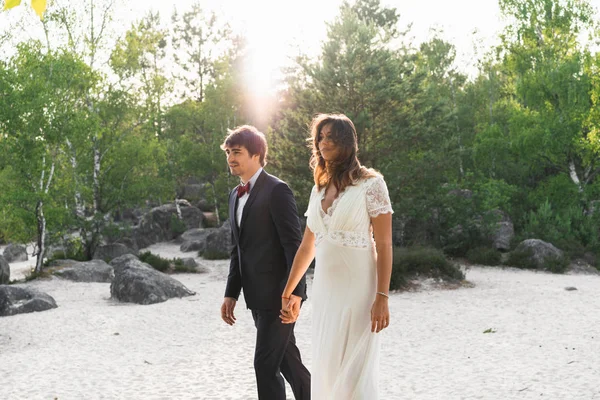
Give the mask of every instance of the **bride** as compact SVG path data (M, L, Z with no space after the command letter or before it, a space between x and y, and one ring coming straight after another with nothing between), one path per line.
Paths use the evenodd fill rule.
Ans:
M307 212L307 225L302 242L295 257L287 284L283 292L281 318L283 323L292 323L297 320L300 310L301 299L291 294L314 258L316 262L313 284L312 369L312 400L378 400L379 332L389 326L388 295L392 265L391 215L392 210L387 188L382 176L373 170L361 166L357 157L357 134L352 121L344 115L321 114L314 118L311 127L313 154L311 160L315 183L311 195Z

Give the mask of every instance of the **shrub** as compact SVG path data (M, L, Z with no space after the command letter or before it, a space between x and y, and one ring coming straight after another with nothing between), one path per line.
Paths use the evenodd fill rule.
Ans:
M184 265L184 261L180 258L174 258L173 260L174 272L183 273L194 273L198 272L196 268Z
M500 252L492 248L486 247L477 247L468 251L466 256L469 262L476 264L495 266L501 264L501 256Z
M175 236L178 236L184 233L187 229L187 228L184 222L180 219L178 217L176 214L171 214L170 226L171 230Z
M43 267L48 267L52 261L57 260L69 259L77 261L89 261L89 259L86 255L84 246L82 240L79 238L72 238L64 242L64 247L68 250L64 251L55 251L52 256L47 258L43 263Z
M512 266L523 269L538 269L538 265L533 258L533 251L530 249L525 249L523 250L516 250L510 253L506 264ZM564 273L570 262L570 258L566 255L558 257L548 257L544 259L544 264L542 269L555 273Z
M230 255L229 253L215 250L205 250L207 251L199 252L199 256L202 256L204 259L209 260L220 260L229 259Z
M424 276L454 281L464 279L464 274L458 267L447 260L442 251L429 247L416 247L412 248L398 248L394 249L394 258L390 288L394 290L398 289L405 285L407 278L415 276Z
M103 227L102 232L102 236L106 239L108 243L114 243L124 238L131 237L132 229L130 225L126 223L122 223L118 224L114 223L111 223Z
M155 255L148 251L140 254L139 257L140 261L147 263L155 269L159 271L164 272L168 270L170 266L170 261L159 256Z
M554 273L564 273L569 265L570 263L570 259L566 254L561 257L553 257L547 258L544 262L544 269Z
M537 264L533 260L533 251L528 248L523 250L515 250L509 253L509 256L505 264L511 266L523 269L537 269Z
M198 271L193 267L189 267L182 264L178 265L177 263L174 268L174 271L180 273L197 273Z
M523 238L529 238L534 237L549 242L554 243L560 248L573 256L580 256L584 253L586 249L591 249L600 244L600 213L593 215L586 215L582 207L578 206L572 206L563 209L555 210L550 202L546 201L538 207L536 211L531 211L526 215L523 234L519 235Z

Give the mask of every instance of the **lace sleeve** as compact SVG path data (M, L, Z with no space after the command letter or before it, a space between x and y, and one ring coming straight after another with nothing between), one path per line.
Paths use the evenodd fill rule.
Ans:
M368 213L371 218L375 217L381 214L393 213L390 198L386 184L382 177L376 177L368 181L368 186L366 192L366 200Z
M314 201L313 199L315 192L316 194L317 188L316 190L316 185L314 185L311 191L311 193L309 199L309 204L304 214L305 217L308 217L308 214L311 207L311 203Z

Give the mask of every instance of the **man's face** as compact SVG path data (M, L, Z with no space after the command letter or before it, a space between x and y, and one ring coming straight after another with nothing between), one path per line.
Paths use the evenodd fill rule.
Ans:
M247 176L250 172L254 173L260 166L260 157L258 154L251 156L246 148L242 146L235 145L230 147L229 146L225 148L225 153L227 158L227 162L230 169L231 174L243 178L249 179L251 176Z

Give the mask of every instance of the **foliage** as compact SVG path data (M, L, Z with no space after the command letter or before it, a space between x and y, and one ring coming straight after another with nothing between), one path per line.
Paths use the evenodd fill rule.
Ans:
M520 250L517 249L511 252L506 262L507 265L523 269L538 269L538 266L533 258L533 250L528 248ZM565 254L561 256L550 256L545 258L543 262L543 269L554 273L564 273L570 263L570 259L568 255Z
M459 267L448 261L440 250L427 247L414 247L410 248L394 248L393 267L390 288L394 290L400 289L406 282L407 279L417 276L428 277L452 281L459 281L465 278L463 273Z
M592 248L597 246L600 242L600 216L597 212L592 215L586 215L580 207L576 206L570 206L563 210L555 211L549 201L545 201L534 211L530 211L526 218L522 234L523 237L536 238L559 245L559 243L566 245L566 250L581 253L578 249L582 249L588 247Z
M155 269L161 272L166 272L170 268L171 262L167 259L165 259L157 255L152 254L151 252L147 251L139 255L139 260L150 265Z
M499 45L478 57L479 72L469 80L456 66L454 46L435 31L427 42L411 45L409 28L401 26L398 10L375 0L344 2L327 24L327 36L316 58L301 55L288 70L278 97L259 114L254 109L260 94L250 93L243 77L248 60L243 38L235 37L227 23L196 5L172 17L168 28L158 13L151 13L132 24L124 35L114 36L104 29L111 20L110 1L101 0L83 4L51 2L42 26L47 34L46 44L33 41L19 43L0 63L0 237L17 242L36 242L38 247L57 243L76 230L83 248L76 257L90 258L99 243L119 237L121 229L112 224L113 212L149 203L160 204L180 197L187 182L203 182L203 200L218 217L217 226L228 216L227 195L238 179L229 175L220 146L229 129L245 123L258 125L266 133L270 146L268 170L288 182L295 193L300 214L305 210L313 183L309 167L308 124L316 112L340 112L349 116L357 127L360 162L383 173L393 202L395 243L405 245L421 244L443 249L448 254L495 258L484 251L499 214L511 216L518 239L536 237L553 243L574 257L600 249L600 214L596 211L600 194L600 54L593 44L598 38L598 19L588 1L554 0L500 0L500 9L508 24L499 37ZM205 254L204 258L227 258L227 254ZM274 106L273 119L264 120ZM561 270L561 260L552 269Z
M493 266L499 265L501 262L501 256L500 252L495 249L487 247L476 247L468 251L466 255L468 261L474 264Z
M198 256L202 257L207 260L218 260L229 259L230 255L228 252L221 252L217 250L211 249L210 250L198 251Z
M175 236L179 236L187 230L187 228L185 224L177 215L173 214L171 214L170 225L171 230Z
M174 269L173 271L177 273L196 273L199 271L194 267L192 267L184 265L183 260L177 258L175 259L174 260Z
M527 248L522 250L516 249L509 253L509 256L505 264L511 266L523 269L537 269L537 265L533 259L533 253L532 249Z

